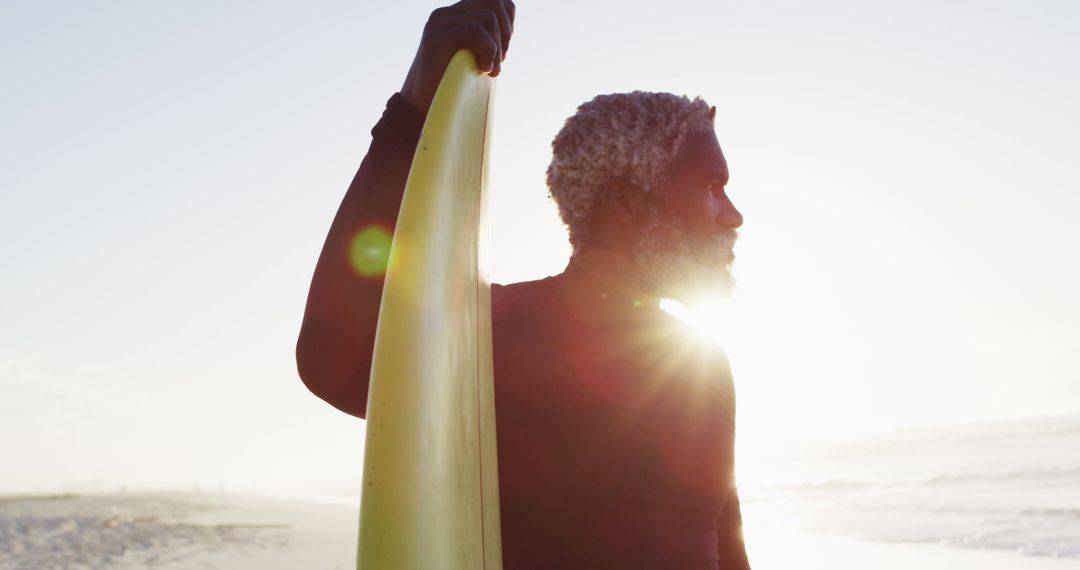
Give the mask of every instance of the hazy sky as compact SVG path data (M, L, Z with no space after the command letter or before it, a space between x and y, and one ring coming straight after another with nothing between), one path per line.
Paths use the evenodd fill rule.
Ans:
M1080 4L1068 1L573 2L520 0L515 35L497 90L492 187L495 280L507 283L561 272L570 249L543 182L552 137L577 105L600 93L641 89L700 95L718 107L717 132L733 171L729 193L746 218L737 252L739 291L721 333L731 353L739 396L740 446L757 446L798 437L1080 411L1080 301L1078 156L1080 124ZM0 268L0 492L78 485L214 485L267 488L337 480L341 489L358 489L362 425L311 396L297 378L292 354L310 275L333 213L370 141L369 131L408 68L432 2L39 2L0 3Z

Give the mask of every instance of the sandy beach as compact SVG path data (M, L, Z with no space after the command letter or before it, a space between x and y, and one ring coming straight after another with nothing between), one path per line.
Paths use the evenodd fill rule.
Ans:
M357 512L356 505L222 493L127 493L0 497L0 570L81 569L134 569L148 568L178 570L213 569L260 570L313 569L342 570L354 568ZM747 523L747 544L755 570L822 569L929 570L977 567L988 570L1062 570L1080 567L1080 560L1022 556L1014 552L955 548L933 545L862 542L828 535L784 530Z
M213 569L345 569L354 568L357 512L354 506L216 493L156 493L0 497L0 570L75 569L131 569L154 568L178 570Z

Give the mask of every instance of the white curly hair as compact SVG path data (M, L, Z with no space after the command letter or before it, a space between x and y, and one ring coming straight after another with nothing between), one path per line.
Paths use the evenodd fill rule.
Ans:
M568 119L552 143L553 155L546 178L550 196L555 200L561 217L568 229L570 242L575 253L588 243L590 222L596 201L605 184L616 178L640 187L646 192L655 192L660 185L665 171L689 135L714 129L715 107L710 107L700 96L693 99L668 93L633 91L635 92L600 95L578 107L577 112Z

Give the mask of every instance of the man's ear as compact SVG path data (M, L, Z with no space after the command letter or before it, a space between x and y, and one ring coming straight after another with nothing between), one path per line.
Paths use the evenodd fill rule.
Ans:
M600 201L603 208L621 222L635 224L643 219L648 212L649 198L644 190L640 187L617 177L608 182L601 194Z

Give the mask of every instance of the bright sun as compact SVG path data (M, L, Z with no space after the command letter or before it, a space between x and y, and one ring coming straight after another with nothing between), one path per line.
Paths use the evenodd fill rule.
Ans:
M775 454L796 444L788 422L776 422L778 417L793 417L786 406L797 404L784 396L786 384L794 378L798 378L797 363L776 358L776 349L770 341L777 332L768 330L767 319L754 319L745 314L751 309L747 305L728 298L706 298L690 306L671 299L661 301L661 308L687 325L693 332L718 344L728 356L732 365L739 402L738 406L736 459L737 477L741 487L752 488L768 484L775 475L772 461Z
M696 333L725 347L729 346L727 341L731 340L730 331L740 329L734 319L734 310L732 305L723 299L715 298L709 298L701 301L689 307L673 299L664 299L659 307L686 324Z

